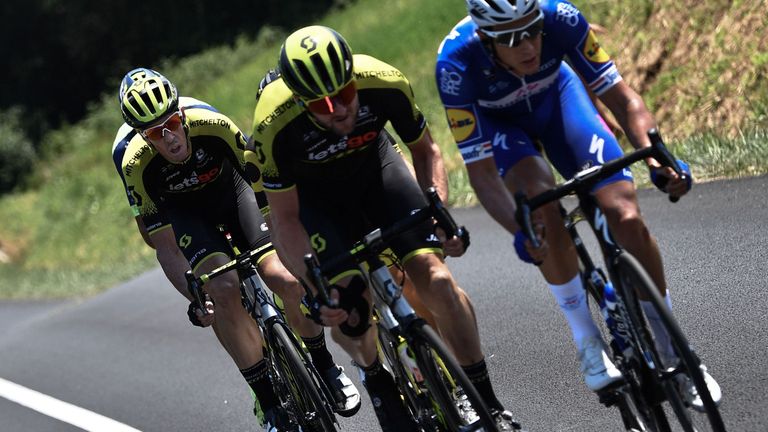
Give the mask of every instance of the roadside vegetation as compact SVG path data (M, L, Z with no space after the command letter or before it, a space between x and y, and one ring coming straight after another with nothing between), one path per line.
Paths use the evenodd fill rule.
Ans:
M647 103L657 115L665 139L677 156L689 162L698 181L768 174L768 147L766 133L768 122L768 45L768 21L760 2L699 0L655 1L617 0L574 1L591 20L604 26L607 32L601 38L607 51L614 56L625 79L645 96ZM114 135L121 122L113 90L91 105L88 116L78 124L67 125L46 135L40 156L23 188L0 199L0 299L83 297L97 293L156 265L153 251L144 245L137 231L109 153ZM430 123L434 137L442 145L450 175L452 206L475 205L462 163L449 132L435 88L434 59L438 45L456 21L465 14L463 0L389 0L384 10L380 1L358 0L327 16L321 23L339 29L356 52L372 54L399 67L410 78L419 103ZM220 47L182 60L152 65L177 83L181 93L210 102L248 132L250 127L255 91L261 76L274 65L285 30L266 27L255 40L243 38L231 47ZM644 170L635 172L641 188L648 184ZM4 136L13 127L0 126ZM5 144L0 143L1 158Z

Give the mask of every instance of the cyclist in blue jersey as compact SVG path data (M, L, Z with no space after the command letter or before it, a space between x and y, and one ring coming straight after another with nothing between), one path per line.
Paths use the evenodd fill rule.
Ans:
M493 218L514 236L515 249L522 260L538 265L568 322L578 351L585 382L591 390L598 391L621 381L621 374L610 361L588 309L572 242L565 229L556 203L542 208L536 216L542 221L546 239L545 247L535 250L530 247L514 218L513 192L520 189L532 196L554 186L555 181L544 154L563 177L570 178L579 170L620 157L622 152L616 139L596 110L579 76L613 114L632 145L637 149L651 145L645 131L657 125L642 98L625 83L611 58L600 45L587 20L573 4L559 0L465 0L469 14L456 25L440 45L436 68L436 79L452 132L465 162L471 184L481 203ZM617 240L644 265L671 307L658 246L641 217L631 171L625 170L595 186L594 194ZM652 159L646 159L651 177L659 188L676 198L683 195L692 187L690 183ZM650 302L641 301L656 334L665 334ZM672 362L675 355L668 338L656 341L661 352ZM716 382L704 371L714 400L720 401L720 390ZM691 404L701 407L701 399L691 393ZM680 166L690 174L686 164Z

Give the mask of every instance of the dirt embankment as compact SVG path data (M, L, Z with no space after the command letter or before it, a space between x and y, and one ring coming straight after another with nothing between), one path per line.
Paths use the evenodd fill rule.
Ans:
M608 34L604 36L606 47L615 59L625 80L645 97L667 137L681 138L699 132L711 130L719 134L732 136L742 128L757 126L768 127L768 25L768 1L661 0L652 2L648 19L641 23L636 16L625 15L607 27Z

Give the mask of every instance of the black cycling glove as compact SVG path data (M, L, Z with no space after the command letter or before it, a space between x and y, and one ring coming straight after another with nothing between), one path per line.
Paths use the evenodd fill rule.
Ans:
M337 290L340 294L338 307L343 309L351 315L355 312L359 320L353 325L348 322L340 324L339 328L343 334L353 337L361 336L370 326L370 305L362 295L366 287L365 280L359 276L354 276L347 287L340 287L336 285L332 285L328 287L329 295L331 290ZM321 321L320 309L323 305L328 306L319 296L310 297L309 295L305 295L301 301L309 311L307 317L320 325L326 325Z
M193 325L200 327L204 327L196 313L199 308L196 301L193 301L189 304L187 313L189 320Z

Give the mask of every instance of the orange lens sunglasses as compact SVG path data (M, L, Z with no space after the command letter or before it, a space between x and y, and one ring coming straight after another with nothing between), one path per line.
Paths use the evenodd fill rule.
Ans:
M174 130L179 127L182 123L181 115L180 111L177 111L171 115L166 121L161 124L142 130L141 133L145 138L153 140L159 140L163 138L163 131L166 129L170 130Z
M353 101L356 94L356 88L354 80L353 80L339 90L335 95L323 97L323 98L310 101L302 101L312 113L324 115L331 114L334 112L334 101L344 105L348 105Z

